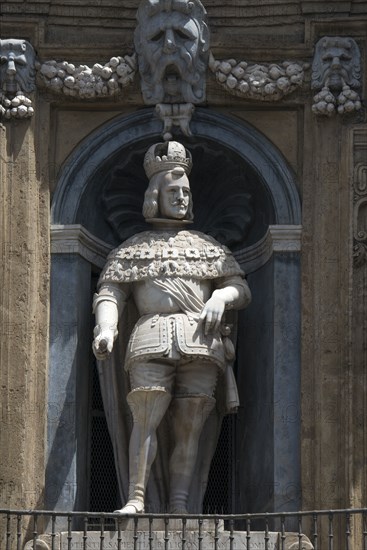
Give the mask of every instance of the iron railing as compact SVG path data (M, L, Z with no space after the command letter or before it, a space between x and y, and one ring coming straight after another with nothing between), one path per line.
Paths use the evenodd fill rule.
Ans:
M133 516L125 516L109 513L36 511L0 509L0 550L98 550L309 550L367 550L367 508L354 509L306 511L291 513L270 513L223 515L191 515L141 514Z

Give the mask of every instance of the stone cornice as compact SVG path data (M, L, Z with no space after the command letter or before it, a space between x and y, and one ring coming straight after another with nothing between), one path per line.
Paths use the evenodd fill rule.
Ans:
M102 268L104 265L108 254L113 247L94 236L80 224L72 225L51 225L51 254L76 254L82 257L97 267Z
M262 267L270 259L274 252L278 253L280 252L285 253L300 252L301 248L301 242L302 226L298 225L270 225L264 237L252 246L243 249L234 253L236 259L248 274Z
M302 227L298 225L271 225L262 239L253 245L243 249L234 253L236 259L248 274L262 267L271 257L275 253L289 253L300 252L301 248L301 239ZM103 268L108 254L113 247L100 239L94 236L80 224L75 224L71 225L51 225L51 250L52 254L69 254L78 255L82 257L98 268Z

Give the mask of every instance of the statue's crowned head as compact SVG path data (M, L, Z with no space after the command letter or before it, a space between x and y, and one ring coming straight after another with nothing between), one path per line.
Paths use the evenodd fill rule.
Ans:
M149 148L144 158L144 167L146 174L149 179L149 185L145 194L143 208L143 214L146 219L165 218L191 221L193 218L192 199L188 177L192 167L192 157L190 152L180 143L173 141L155 144Z
M143 98L146 104L171 103L202 103L205 99L205 72L208 64L209 48L209 31L206 22L206 11L200 0L142 0L137 13L138 24L136 28L134 41L138 56Z
M151 146L146 153L144 159L144 169L146 174L149 179L154 175L160 172L165 172L168 170L178 167L183 168L186 174L189 175L192 167L192 157L190 152L181 144L175 141L167 141L162 143L158 143Z

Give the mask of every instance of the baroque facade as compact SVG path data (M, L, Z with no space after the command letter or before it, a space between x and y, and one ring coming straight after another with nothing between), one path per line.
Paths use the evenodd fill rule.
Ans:
M90 509L98 484L90 451L104 445L98 410L91 350L91 300L97 277L111 248L144 226L137 214L146 182L141 168L143 153L152 142L174 136L192 150L196 168L192 175L196 225L201 231L224 234L253 291L253 303L238 319L237 379L242 407L229 429L233 454L225 459L231 478L227 501L230 512L286 511L366 506L366 321L367 317L366 278L367 125L364 99L366 91L367 6L361 0L322 2L312 0L207 2L159 2L119 1L29 2L25 5L8 0L3 5L0 42L1 266L0 376L1 380L0 484L1 506L20 509ZM183 19L182 28L171 26L173 11ZM217 221L229 218L230 233ZM99 460L109 464L107 454Z

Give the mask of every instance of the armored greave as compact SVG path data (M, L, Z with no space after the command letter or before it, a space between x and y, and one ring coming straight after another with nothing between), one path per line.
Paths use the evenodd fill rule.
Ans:
M162 419L166 412L171 400L171 394L164 389L150 388L138 388L128 393L127 400L132 412L134 424L130 440L129 451L129 500L128 505L134 506L137 512L142 512L144 508L145 491L151 467L156 455L157 449L157 442L156 431Z
M211 397L203 395L176 398L172 401L171 410L172 424L175 443L174 450L170 459L169 467L170 477L170 492L169 511L172 513L187 513L187 504L190 487L197 457L199 440L202 430L207 419L215 404L215 399Z

